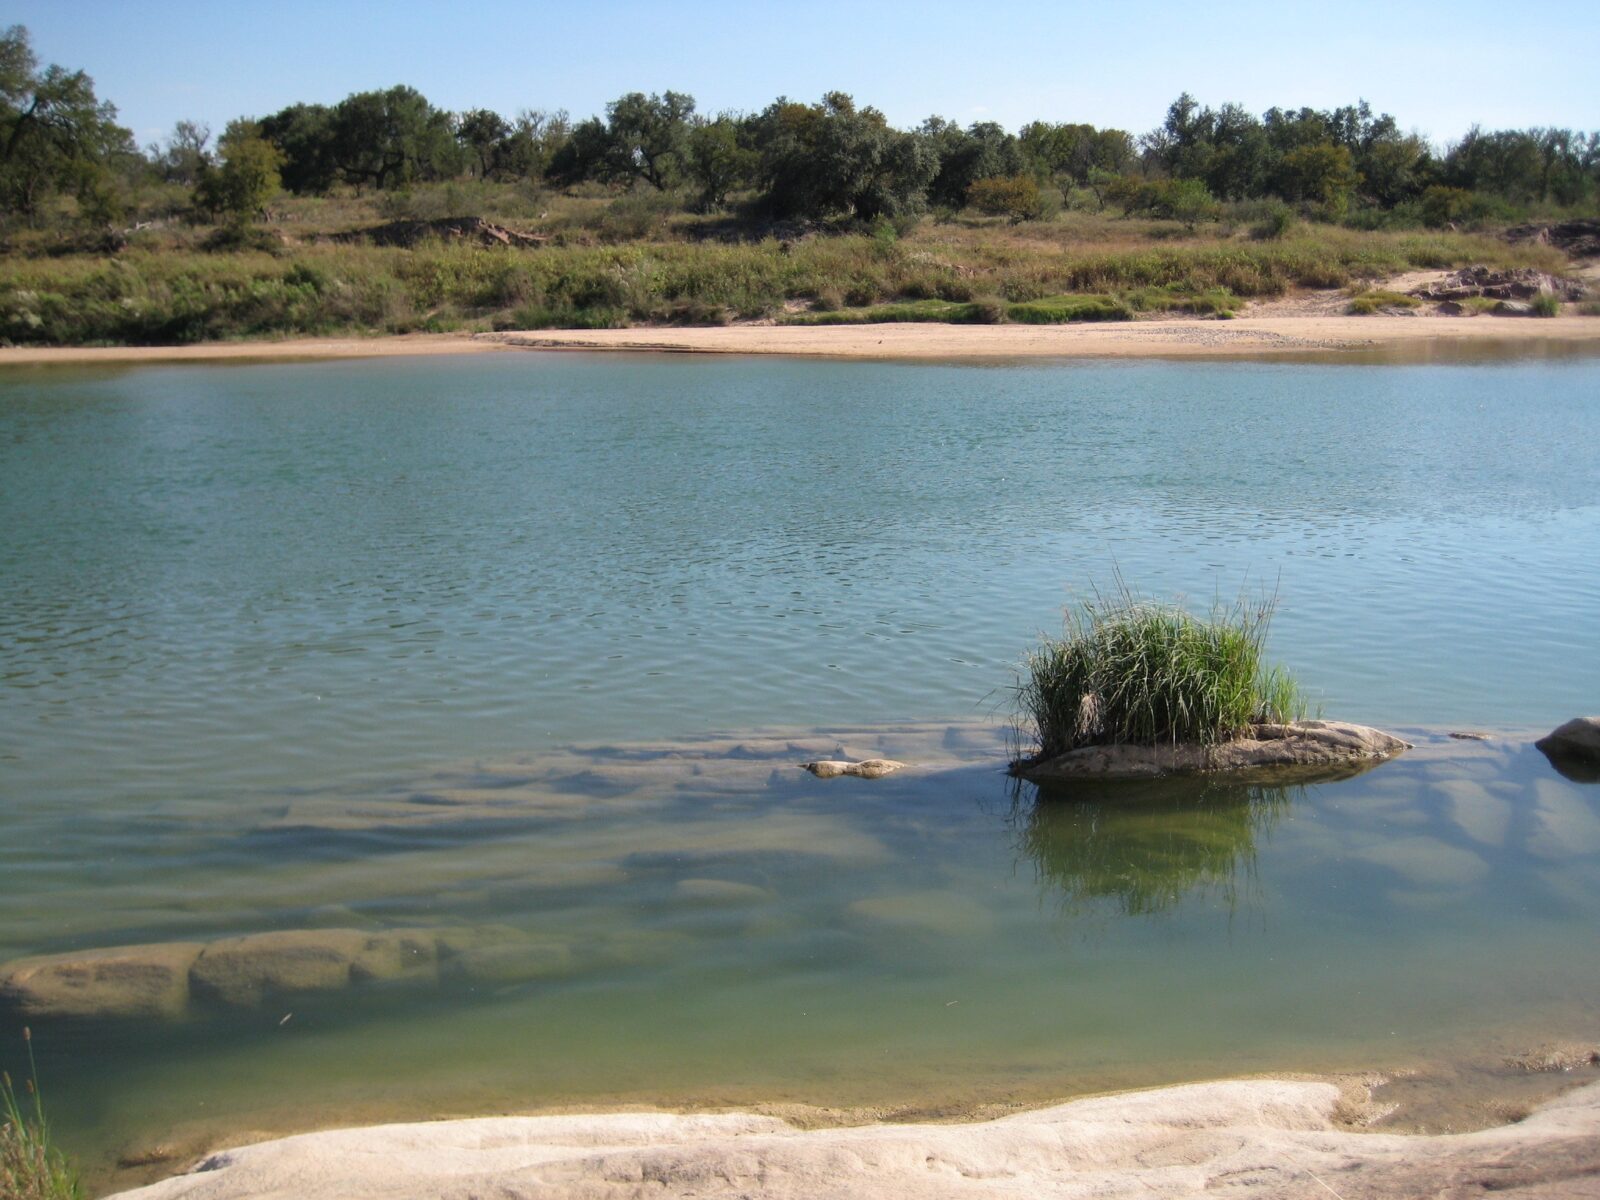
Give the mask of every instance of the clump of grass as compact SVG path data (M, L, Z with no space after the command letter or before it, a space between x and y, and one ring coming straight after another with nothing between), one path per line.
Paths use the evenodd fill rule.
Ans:
M1419 306L1420 301L1413 296L1381 289L1373 289L1352 297L1347 310L1352 315L1371 315L1387 308L1401 308L1412 309Z
M23 1086L31 1104L20 1099L9 1075L0 1072L0 1196L8 1200L82 1200L83 1190L76 1172L61 1151L53 1145L38 1083L30 1029L23 1031L28 1050L30 1075Z
M1541 291L1532 301L1533 314L1538 317L1554 317L1558 315L1561 309L1561 304L1559 299L1554 293Z
M1123 302L1111 296L1098 294L1048 296L1038 300L1010 304L1007 308L1007 319L1023 323L1041 324L1132 319L1132 310Z
M1098 593L1066 614L1064 637L1046 640L1028 654L1017 690L1019 716L1035 736L1041 760L1087 745L1128 743L1146 745L1186 743L1216 745L1237 737L1255 723L1299 720L1306 710L1292 677L1263 661L1264 642L1276 604L1275 596L1252 601L1242 596L1230 606L1216 606L1207 618L1197 618L1182 607L1140 599L1120 581L1109 596Z

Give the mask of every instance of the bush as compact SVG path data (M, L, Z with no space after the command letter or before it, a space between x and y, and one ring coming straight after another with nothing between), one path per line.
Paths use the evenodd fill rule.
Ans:
M1029 175L1018 174L1007 176L997 176L978 180L970 185L967 195L968 203L986 215L1006 217L1015 222L1037 219L1043 215L1044 206L1038 183Z
M1022 323L1041 324L1132 319L1133 313L1127 305L1111 296L1092 294L1088 295L1064 295L1008 305L1007 318Z
M1531 301L1534 315L1540 317L1554 317L1559 314L1561 307L1560 301L1554 293L1548 292L1541 292Z
M1030 725L1042 760L1085 745L1183 743L1214 745L1235 738L1257 722L1297 720L1305 711L1291 677L1263 662L1263 647L1275 604L1274 597L1251 603L1242 597L1230 608L1214 609L1208 620L1196 618L1180 607L1141 600L1120 583L1109 598L1100 595L1067 612L1064 638L1046 640L1025 658L1025 675L1016 688L1020 723Z
M1253 225L1250 232L1254 240L1280 240L1293 228L1295 221L1294 212L1289 206L1280 202L1274 202L1267 210L1260 221Z
M1346 310L1353 315L1371 315L1388 308L1402 308L1411 309L1419 307L1420 301L1409 295L1383 290L1370 290L1353 297Z

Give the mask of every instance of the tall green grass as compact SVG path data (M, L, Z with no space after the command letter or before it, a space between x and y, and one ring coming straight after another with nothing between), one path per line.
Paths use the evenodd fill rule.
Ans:
M1236 738L1257 722L1295 720L1304 715L1304 706L1292 677L1264 661L1264 644L1275 606L1274 597L1215 607L1207 618L1199 618L1180 607L1141 599L1120 582L1108 596L1099 593L1066 613L1064 637L1046 639L1027 655L1016 692L1019 717L1036 739L1039 758L1048 758L1087 745L1129 743L1145 745L1188 743L1212 745Z
M0 1197L4 1200L82 1200L83 1190L77 1174L61 1151L54 1146L38 1083L30 1030L23 1031L28 1050L30 1074L24 1085L27 1101L19 1097L9 1074L0 1073Z

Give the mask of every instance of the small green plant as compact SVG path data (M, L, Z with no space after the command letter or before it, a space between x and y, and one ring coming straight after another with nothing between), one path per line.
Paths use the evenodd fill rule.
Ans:
M1351 315L1372 315L1384 309L1395 308L1415 309L1421 304L1416 298L1405 294L1384 290L1369 290L1355 296L1350 301L1347 310Z
M83 1190L77 1174L62 1152L53 1145L38 1083L30 1030L24 1027L23 1034L27 1048L30 1074L23 1087L31 1103L20 1100L9 1074L0 1073L0 1196L7 1200L81 1200Z
M1215 745L1239 736L1255 723L1300 720L1305 708L1292 677L1263 661L1264 642L1276 604L1275 596L1252 602L1242 595L1232 606L1215 606L1208 618L1197 618L1182 607L1140 599L1119 579L1110 596L1099 593L1066 613L1064 637L1046 639L1027 656L1016 690L1019 724L1037 740L1039 758L1053 757L1084 745L1129 743L1146 745L1188 743Z
M1558 315L1561 309L1561 302L1554 293L1541 291L1532 301L1533 314L1538 317L1554 317Z

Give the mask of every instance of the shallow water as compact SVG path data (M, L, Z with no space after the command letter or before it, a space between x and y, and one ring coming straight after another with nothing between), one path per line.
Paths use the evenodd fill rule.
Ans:
M567 967L532 978L354 989L171 1024L37 1029L56 1119L72 1143L97 1154L190 1131L568 1103L770 1101L933 1107L1241 1071L1346 1067L1594 1030L1600 789L1562 780L1524 742L1440 743L1356 779L1279 793L1181 786L1139 800L1012 794L998 736L967 724L994 715L1019 653L1071 595L1115 571L1155 593L1230 598L1245 584L1279 591L1273 646L1329 713L1385 725L1541 730L1594 705L1600 574L1600 364L1593 359L1492 365L1088 364L987 367L512 356L465 360L6 374L0 390L0 957L275 929L494 925L571 950ZM820 724L853 752L902 750L923 768L876 782L810 780L781 743L714 748L688 778L633 750L574 754L564 748ZM949 718L960 724L899 733L843 727ZM17 1066L9 1022L0 1059Z

